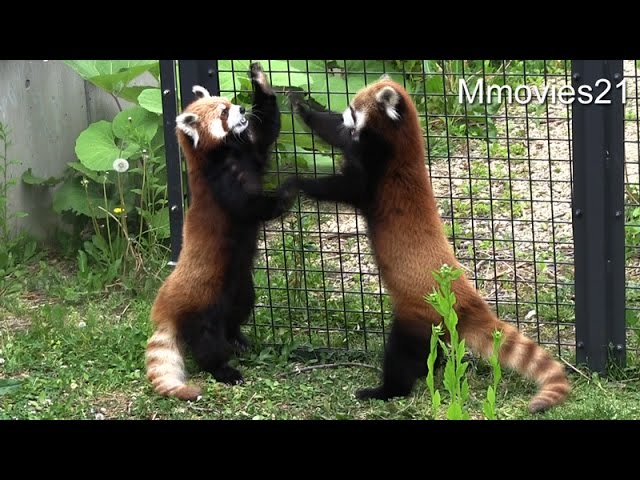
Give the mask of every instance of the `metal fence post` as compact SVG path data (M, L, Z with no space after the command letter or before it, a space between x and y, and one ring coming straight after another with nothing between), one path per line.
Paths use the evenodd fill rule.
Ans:
M180 79L180 87L182 108L184 108L195 99L192 89L193 85L200 85L207 89L211 95L219 95L220 91L217 60L184 60L179 61Z
M177 261L182 244L183 204L182 172L179 148L175 134L175 120L177 113L177 88L176 65L174 60L160 60L160 75L162 96L163 120L168 190L171 254L169 265L174 265Z
M170 216L171 265L176 265L182 244L182 232L184 209L184 192L189 189L186 184L183 189L182 166L179 147L175 134L175 119L177 114L178 96L179 87L181 109L185 108L195 98L192 89L193 85L201 85L208 89L212 95L219 95L220 91L219 84L217 60L185 60L176 62L175 60L160 60L161 85L163 104L163 118L168 188L168 196ZM179 69L179 79L176 75L176 64Z
M572 60L573 86L578 95L574 101L572 118L574 163L573 214L575 265L576 354L578 363L585 363L594 371L605 372L609 360L623 366L626 360L624 307L625 303L624 202L624 111L622 87L617 87L623 79L623 62L619 60ZM578 100L581 86L588 86L592 88L593 101L583 104Z

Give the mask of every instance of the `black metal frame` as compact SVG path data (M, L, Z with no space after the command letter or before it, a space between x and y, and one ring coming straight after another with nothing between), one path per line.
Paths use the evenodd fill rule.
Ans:
M588 365L592 370L604 372L610 359L622 366L625 362L625 260L624 229L624 112L621 89L613 88L623 77L623 60L574 60L572 66L572 77L575 90L584 85L592 87L597 95L604 90L595 86L600 79L608 79L612 86L610 95L604 97L611 104L582 103L575 101L573 105L574 189L573 207L576 291L576 331L577 361Z
M220 90L217 72L217 60L184 61L166 60L160 60L161 85L163 110L163 118L167 170L171 249L170 265L175 265L178 259L182 244L182 228L184 216L184 193L189 191L183 183L181 154L175 136L175 119L177 115L177 105L181 104L181 109L185 108L194 98L192 90L193 85L200 85L206 88L212 95L218 95ZM181 91L178 96L178 85Z
M573 186L573 215L575 278L575 340L577 361L596 371L604 372L610 359L623 366L626 360L625 321L624 185L623 180L624 156L624 110L619 89L612 89L611 94L605 98L612 100L610 105L583 104L577 101L572 104ZM213 95L220 94L217 60L189 61L161 60L161 83L163 94L164 121L171 224L172 263L177 261L181 245L184 191L181 159L174 132L177 105L184 107L193 99L191 88L194 84L204 85ZM596 81L603 78L609 79L614 86L623 77L622 61L601 60L597 61L573 60L572 65L572 80L575 89L582 85L594 86ZM178 99L177 84L181 90Z

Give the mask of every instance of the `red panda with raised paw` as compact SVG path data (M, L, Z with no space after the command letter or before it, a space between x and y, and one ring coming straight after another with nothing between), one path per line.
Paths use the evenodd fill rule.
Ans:
M255 301L252 270L260 222L278 217L291 207L297 193L293 187L281 188L273 196L262 192L262 178L268 163L271 147L280 131L280 114L275 95L260 65L252 64L250 73L254 91L252 112L248 119L244 108L222 97L211 96L204 87L194 86L193 91L197 97L176 119L176 134L186 159L191 197L183 228L183 245L176 266L160 288L150 314L156 329L146 347L147 375L157 393L185 400L194 400L202 393L200 388L186 383L183 353L190 352L201 369L211 373L216 380L230 385L243 382L242 373L227 364L231 354L248 346L239 327L247 320Z
M404 88L387 77L359 90L353 98L345 112L317 111L299 97L291 97L292 107L309 127L329 144L342 150L344 162L341 174L318 179L290 178L284 183L294 185L311 197L320 200L343 202L358 208L366 218L369 238L382 279L391 297L394 317L384 355L382 380L380 386L358 390L355 395L360 399L387 399L410 394L417 379L426 375L431 326L441 322L442 318L423 298L437 286L431 272L444 265L460 266L445 235L425 163L424 141L415 105ZM455 309L459 318L458 332L472 351L486 358L493 352L493 330L498 329L505 332L499 356L500 363L537 382L539 389L529 405L530 412L544 411L563 402L570 392L570 386L563 366L546 351L511 325L499 320L465 275L453 282L452 288L456 296Z

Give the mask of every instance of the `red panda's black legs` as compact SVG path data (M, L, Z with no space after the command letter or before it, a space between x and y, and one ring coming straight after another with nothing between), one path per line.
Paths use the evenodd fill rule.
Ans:
M385 349L383 365L382 383L379 387L361 389L356 392L356 398L361 399L375 399L388 400L392 398L408 396L411 392L417 379L427 375L427 359L429 351L430 330L425 326L409 326L395 319Z
M262 155L266 155L268 149L277 139L280 129L280 113L276 96L266 77L259 63L252 63L250 73L254 91L252 113L249 117L249 124L255 136L253 142Z
M227 363L233 353L233 349L227 338L226 331L227 324L226 317L232 313L227 305L217 304L203 312L185 320L181 325L180 334L182 339L188 346L194 358L201 369L210 373L219 382L230 384L239 384L243 382L243 377L240 371L230 367Z
M247 170L243 171L242 166L238 168L230 161L228 166L220 167L225 170L212 176L212 185L214 194L221 206L236 218L251 222L268 221L280 216L292 206L297 193L297 187L292 184L282 185L274 195L262 193L258 178L253 178L256 174Z
M250 346L250 342L241 331L241 325L247 322L248 319L255 302L255 290L252 277L250 271L248 274L238 278L237 284L235 286L235 291L229 296L232 300L231 314L226 317L227 322L226 337L232 347L237 353L247 351Z
M344 174L336 175L314 179L304 178L291 178L284 182L283 185L295 184L308 195L320 201L333 201L346 203L359 208L363 204L364 190L363 176L359 175L350 175L350 169L346 168Z
M330 111L319 112L311 109L301 100L292 96L291 101L292 108L313 131L317 135L330 145L339 148L343 149L350 145L352 141L351 135L349 129L344 126L342 114Z

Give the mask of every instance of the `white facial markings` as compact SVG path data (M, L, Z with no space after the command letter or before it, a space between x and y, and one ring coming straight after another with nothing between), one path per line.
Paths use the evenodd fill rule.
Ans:
M222 122L221 118L217 118L211 123L210 128L210 132L213 138L219 139L223 138L226 134L226 130L225 132Z
M357 111L355 112L356 118L355 126L356 130L356 131L360 131L364 127L366 120L366 113L364 112Z
M355 127L355 123L352 114L351 110L349 107L344 111L343 116L343 124L348 128L353 128Z
M361 111L356 110L351 107L348 107L343 114L343 125L349 129L354 129L353 138L357 140L358 134L364 126L366 121L366 113Z
M245 116L244 112L244 108L236 105L232 105L228 113L227 124L230 131L231 129L234 133L239 134L245 130L248 126L248 122Z

